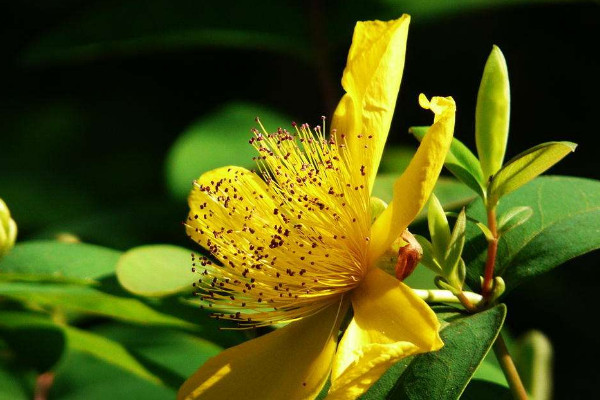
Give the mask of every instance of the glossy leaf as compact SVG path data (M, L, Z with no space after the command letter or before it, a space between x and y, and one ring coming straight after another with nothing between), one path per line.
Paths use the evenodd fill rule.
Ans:
M255 104L247 103L231 103L201 118L186 129L174 143L169 151L166 162L166 175L168 187L172 195L181 200L186 199L192 187L192 182L205 172L220 167L231 165L251 167L255 165L252 158L257 155L256 151L248 142L252 135L251 128L260 128L254 120L258 116L265 127L270 132L275 132L279 127L286 128L291 127L292 119L275 112L269 108Z
M439 200L445 210L454 209L458 209L472 201L476 196L469 188L460 182L452 178L440 177L437 182L433 192ZM398 176L396 175L384 174L377 177L374 186L373 195L389 203L391 201L393 193L393 185ZM425 220L428 209L424 208L414 221Z
M361 398L366 400L375 399L458 399L476 370L490 349L503 324L506 313L506 307L502 304L483 312L469 316L465 316L448 307L434 307L439 319L443 321L442 329L440 334L445 344L441 350L407 358L396 364L385 373Z
M548 142L534 147L518 155L508 162L493 178L488 189L489 195L489 203L494 204L503 196L517 189L544 172L558 162L568 154L574 151L577 145L570 142Z
M63 277L66 282L71 279L85 281L90 283L114 273L115 266L121 252L102 247L83 243L66 243L55 241L31 241L19 243L14 248L0 263L0 273L12 274L39 275L41 279L46 276L51 280L59 280Z
M102 316L145 325L161 325L176 326L191 329L196 329L195 325L173 317L158 312L137 299L117 296L110 294L85 286L81 286L61 284L47 284L12 282L0 282L0 296L23 302L40 306Z
M169 245L148 245L134 248L124 253L118 261L116 272L119 282L126 290L139 295L160 297L186 291L191 291L193 282L198 280L198 275L191 271L192 265L191 251L180 247Z
M483 175L479 161L473 153L461 142L457 139L453 138L449 151L446 157L444 165L454 176L473 190L480 195L483 196L485 192L485 187L486 183L483 178ZM421 126L419 127L412 127L408 130L421 142L426 133L428 126Z
M548 271L572 258L600 248L600 181L570 177L548 176L539 178L503 198L498 207L498 216L515 207L528 206L534 211L532 217L524 224L504 234L499 241L496 265L496 271L505 280L507 292L527 280ZM463 257L468 266L467 281L471 288L479 288L485 262L487 243L478 228L468 225L466 242ZM468 215L476 219L485 219L485 210L482 201L477 201L468 207Z
M477 98L475 121L475 133L477 150L483 174L484 181L494 174L502 167L507 144L510 116L510 90L507 65L503 55L499 48L494 45L485 66Z

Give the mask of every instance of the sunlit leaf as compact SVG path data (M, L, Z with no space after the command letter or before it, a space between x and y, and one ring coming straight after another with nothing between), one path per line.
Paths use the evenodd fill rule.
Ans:
M148 245L134 248L124 253L118 261L116 273L120 284L129 291L139 295L160 297L184 291L190 292L192 288L192 283L198 280L198 275L191 271L192 265L191 251L183 248L170 245Z
M71 278L91 282L113 274L120 252L108 248L82 243L65 243L57 241L31 241L18 243L8 255L0 261L0 274L25 274L42 277L47 276L56 280L64 277L66 282Z
M255 164L251 158L257 155L256 151L248 142L253 135L249 130L258 126L254 119L258 116L265 127L270 132L275 132L279 127L290 128L292 120L266 107L248 103L231 103L200 119L194 123L178 138L169 151L166 162L166 174L168 187L171 193L178 199L186 199L192 187L192 182L205 172L220 167L231 165L251 167Z
M495 202L503 196L517 189L533 179L554 165L571 152L575 151L576 144L569 142L548 142L534 147L518 155L504 165L493 178L488 189L491 204L495 204Z
M117 296L100 291L87 286L81 286L61 284L48 284L13 282L0 282L0 295L15 300L48 308L73 311L112 318L144 325L159 325L176 326L191 329L196 329L195 325L173 317L158 312L137 299Z
M486 63L480 85L477 100L475 122L475 133L477 150L483 174L484 180L495 174L502 166L507 145L510 116L510 90L507 65L501 50L494 45Z
M499 241L496 262L496 272L505 280L507 292L527 280L548 271L572 258L600 248L600 181L571 177L545 176L535 180L503 198L498 207L498 216L515 207L528 206L532 208L533 214L527 222L504 234ZM467 281L471 288L478 288L485 263L487 243L478 228L467 225L467 237L463 257L467 265ZM482 201L477 201L468 207L468 214L475 219L484 219L486 214Z

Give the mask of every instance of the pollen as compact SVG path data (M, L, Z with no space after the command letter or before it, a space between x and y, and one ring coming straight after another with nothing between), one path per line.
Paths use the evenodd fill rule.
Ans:
M189 201L190 213L185 223L187 234L207 251L206 256L194 260L194 268L200 279L195 286L200 301L216 310L213 317L236 321L241 329L292 321L311 315L340 300L341 296L358 285L366 273L368 237L371 222L368 190L365 175L366 166L353 164L346 145L324 135L324 126L293 125L293 130L280 129L270 134L258 120L261 130L254 130L250 143L256 150L257 171L236 167L226 167L206 173L194 185ZM370 137L362 134L359 139L368 144Z

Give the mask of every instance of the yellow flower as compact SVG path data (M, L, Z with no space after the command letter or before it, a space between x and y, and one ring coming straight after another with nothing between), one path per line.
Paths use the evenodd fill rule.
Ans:
M371 226L370 195L389 129L402 76L409 16L405 15L398 20L358 22L341 83L346 92L334 114L330 139L325 138L325 127L296 126L293 133L283 130L270 134L263 128L251 141L258 151L259 174L237 167L227 167L207 172L198 179L189 198L190 212L186 225L188 234L223 265L215 265L205 258L197 261L197 268L202 278L199 287L201 298L216 309L231 311L216 314L221 318L236 321L242 327L289 322L285 327L227 350L209 360L182 385L178 394L179 399L308 399L317 396L331 372L331 386L328 398L351 399L363 394L392 364L409 355L436 350L443 345L439 337L439 323L430 308L405 285L375 266L376 261L416 216L428 198L440 171L452 137L455 107L452 98L434 98L430 102L422 95L419 103L435 112L434 122L407 170L395 183L393 201ZM336 345L340 324L350 304L354 313L341 341Z

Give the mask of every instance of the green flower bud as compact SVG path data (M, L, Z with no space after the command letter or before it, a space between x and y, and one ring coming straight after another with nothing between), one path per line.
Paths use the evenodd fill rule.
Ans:
M12 220L9 209L2 199L0 199L0 258L10 251L14 245L16 239L17 233L17 226L14 220Z

